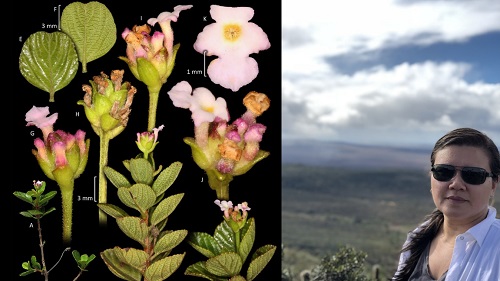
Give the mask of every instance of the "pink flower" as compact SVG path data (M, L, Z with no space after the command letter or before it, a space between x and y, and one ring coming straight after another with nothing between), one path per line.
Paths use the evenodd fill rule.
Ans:
M253 18L254 10L249 7L227 7L216 5L211 5L210 12L211 17L215 20L215 23L210 24L205 27L202 32L198 34L197 39L194 44L194 49L200 53L207 51L207 55L215 55L221 57L228 55L244 57L254 53L270 48L270 43L266 33L257 25L249 21Z
M234 92L238 91L241 87L250 83L257 77L259 71L257 62L252 57L244 56L226 55L226 56L215 59L211 61L207 69L207 73L213 82L220 85L225 88L230 89Z
M215 117L219 117L224 120L229 120L229 116L225 99L220 97L216 99L212 93L206 88L202 87L194 89L192 98L192 102L190 108L195 126L199 126L203 122L210 122L214 121Z
M174 106L187 109L191 106L191 98L192 88L190 84L186 81L182 81L178 83L167 93L172 101Z
M251 125L245 133L244 137L246 142L261 142L262 140L263 135L266 130L266 126L263 125L259 123L258 123Z
M185 81L181 81L174 86L168 93L169 96L173 102L174 106L184 108L189 108L192 113L192 118L196 127L200 126L203 122L213 122L217 116L218 117L223 120L229 120L229 115L225 99L219 97L216 99L212 93L207 89L203 87L197 88L191 93L191 87L189 83Z
M163 12L159 14L157 18L152 18L148 19L147 23L153 27L158 22L160 26L164 35L164 46L166 47L168 55L172 53L173 47L174 35L170 23L172 21L176 22L178 18L181 11L189 9L193 7L193 5L178 5L174 7L174 12Z
M208 56L216 55L220 58L211 61L207 69L207 73L213 82L231 90L234 92L238 91L241 87L248 84L256 78L259 71L257 62L248 55L270 48L270 42L265 32L256 24L249 22L252 18L254 14L254 10L249 7L225 7L217 5L211 5L210 13L215 22L206 26L201 33L198 34L194 47L197 52L202 53L206 52Z
M53 125L56 121L58 117L58 113L55 113L49 116L46 116L50 113L49 111L49 107L38 107L34 106L25 114L25 121L28 122L26 126L30 126L34 125L40 129L41 129L45 140L47 138L48 134L53 131Z

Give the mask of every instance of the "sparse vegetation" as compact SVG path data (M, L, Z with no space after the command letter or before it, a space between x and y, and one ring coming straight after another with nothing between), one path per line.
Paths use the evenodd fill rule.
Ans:
M434 207L429 191L429 176L426 171L414 170L390 170L346 169L292 165L283 165L282 170L282 242L284 246L283 268L288 268L294 280L299 280L300 272L306 269L310 270L320 263L324 256L338 251L343 245L349 245L366 253L366 272L374 266L379 268L380 281L391 278L396 269L400 249L408 231L412 230ZM497 192L496 208L500 210L500 196Z

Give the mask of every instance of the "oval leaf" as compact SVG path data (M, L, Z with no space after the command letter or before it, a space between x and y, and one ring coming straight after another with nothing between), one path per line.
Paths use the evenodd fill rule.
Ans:
M252 280L261 272L271 259L276 249L276 246L272 245L266 245L261 247L253 254L252 259L252 260L247 271L247 280L250 281Z
M221 253L221 247L214 238L210 235L206 233L200 232L191 232L188 238L188 244L192 246L196 250L202 254L206 257L210 258Z
M237 253L231 252L227 252L209 259L207 261L205 265L208 271L213 274L218 276L225 277L231 277L239 274L241 270L243 263L240 257Z
M187 230L176 230L178 231L173 231L162 236L157 242L154 247L154 250L155 256L165 252L170 251L178 245L184 240L188 233Z
M174 162L168 167L162 171L153 184L152 187L156 194L158 196L167 190L173 183L176 179L179 174L182 167L182 163L180 162Z
M74 2L65 7L61 16L61 27L62 31L69 35L76 46L79 59L82 64L82 72L87 73L87 63L103 56L112 48L116 41L117 35L116 25L112 15L108 8L104 4L94 1L85 4L78 2Z
M235 240L235 235L233 231L229 225L227 224L225 220L220 224L218 225L214 233L214 238L221 247L222 252L234 252L236 251Z
M152 225L155 225L163 220L169 216L175 209L176 208L183 197L184 193L180 193L180 194L173 195L166 198L161 201L157 206L153 212L151 216L150 221Z
M210 273L206 268L205 266L205 262L200 261L187 267L184 274L186 275L200 277L210 280L215 281L226 281L229 279L225 278L219 277Z
M143 246L146 247L145 242L144 242L148 235L148 227L146 222L137 217L123 217L116 220L117 224L121 230L126 235L130 238L138 242Z
M129 188L118 188L118 196L121 201L126 205L137 210L143 215L150 207L154 205L156 199L156 195L149 185L142 184L135 184Z
M99 209L100 209L107 214L116 219L121 217L128 216L128 215L124 210L117 206L110 204L102 203L98 203L97 205Z
M142 274L138 270L127 264L125 264L118 258L116 253L119 253L120 248L116 247L113 249L108 249L100 253L101 257L110 271L115 275L120 278L125 280L138 281L142 281Z
M251 219L248 219L245 225L245 230L246 231L242 232L242 236L239 248L238 247L238 252L242 260L245 261L252 247L255 240L255 222L254 218L249 218Z
M178 269L184 257L185 253L179 254L167 257L157 261L153 262L146 270L144 274L144 279L150 281L161 281L166 279L173 273Z
M135 268L142 272L145 270L148 260L149 256L148 255L145 251L132 248L121 249L117 247L114 248L115 253L120 260L120 261L125 263Z
M23 45L19 60L19 68L22 75L29 83L38 88L49 93L49 102L54 102L55 92L63 88L69 84L75 76L78 69L78 56L73 42L69 36L62 32L57 31L50 33L40 31L30 35Z
M143 158L140 158L136 159L131 159L129 163L131 175L135 182L138 183L142 183L148 185L150 185L153 181L153 176L154 170L152 166L149 162L149 161Z
M112 168L107 166L103 167L103 171L107 177L115 187L119 188L122 187L130 187L131 185L127 178L123 175Z

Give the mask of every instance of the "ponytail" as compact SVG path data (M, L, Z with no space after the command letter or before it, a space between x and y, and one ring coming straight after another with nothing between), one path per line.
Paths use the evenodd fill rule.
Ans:
M405 281L409 279L415 268L419 260L421 255L427 246L432 240L435 237L443 223L444 218L442 212L437 209L435 209L432 213L426 216L423 223L420 228L410 234L411 238L408 244L404 246L400 253L409 251L410 255L406 261L404 266L397 274L392 281Z

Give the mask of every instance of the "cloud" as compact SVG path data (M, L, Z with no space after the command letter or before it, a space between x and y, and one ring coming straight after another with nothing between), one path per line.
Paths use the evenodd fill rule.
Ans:
M332 6L327 9L316 0L310 0L305 6L303 1L288 1L283 4L283 54L282 58L283 80L283 138L300 138L305 136L318 139L351 140L385 142L396 139L411 141L420 136L428 134L428 140L434 141L445 132L459 126L468 126L487 131L500 131L500 99L500 83L485 83L478 79L474 82L465 79L468 74L481 72L477 70L480 65L458 60L435 61L423 58L409 62L402 60L386 66L383 57L374 60L373 56L385 56L388 49L394 50L412 45L428 46L440 43L462 43L474 36L500 30L500 1L359 1L330 2ZM371 61L366 65L363 61Z

